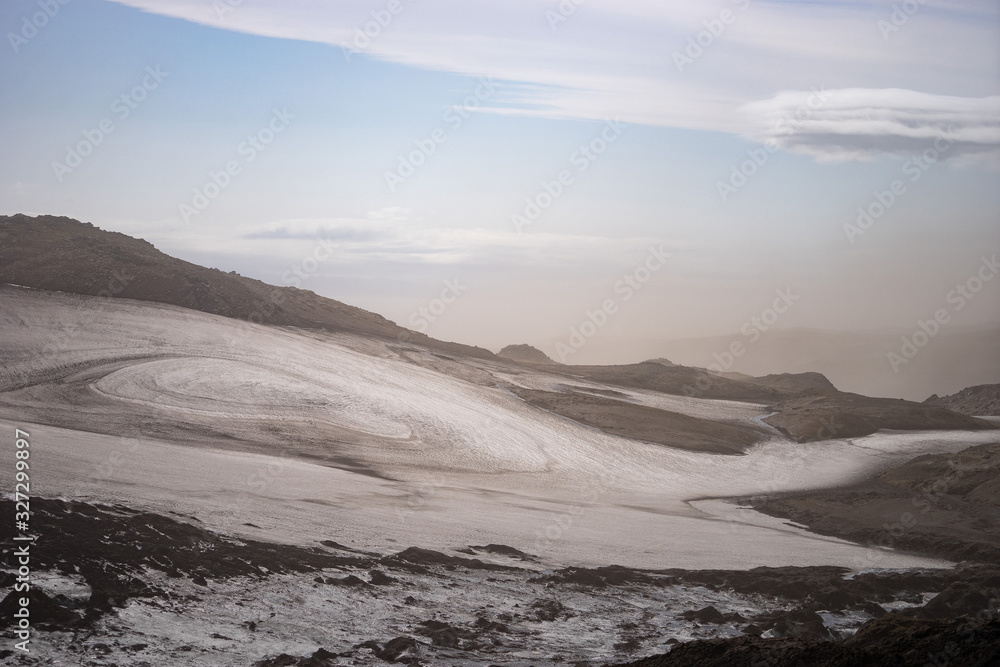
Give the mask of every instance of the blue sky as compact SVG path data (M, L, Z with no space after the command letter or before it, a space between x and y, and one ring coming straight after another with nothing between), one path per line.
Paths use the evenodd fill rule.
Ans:
M671 257L573 360L629 361L628 341L729 333L770 303L775 289L793 287L803 298L778 326L840 329L910 328L977 268L981 254L1000 251L1000 10L994 2L927 1L893 17L894 3L714 2L564 1L520 0L505 2L422 0L343 2L255 0L70 0L66 3L15 0L0 7L5 43L0 49L0 213L64 214L143 238L185 259L284 285L323 239L336 243L337 253L299 281L304 288L380 313L406 326L455 278L469 286L426 330L432 336L492 347L529 341L550 353L587 312L615 294L616 282L642 265L651 245L668 247ZM844 231L895 179L904 182L904 193L860 236ZM1000 320L1000 289L990 289L962 314L961 325ZM562 171L569 181L530 224L517 229L511 217L529 210ZM390 188L386 178L423 146L434 146L410 175ZM211 183L213 174L229 183L196 215L183 213ZM67 149L90 139L101 139L71 172L54 165L67 164ZM941 134L950 138L946 148L915 172L914 162ZM146 80L126 118L122 106ZM273 140L250 152L251 136ZM377 34L359 48L359 29ZM743 165L746 183L731 174ZM239 173L219 177L234 162ZM588 144L603 151L585 158Z

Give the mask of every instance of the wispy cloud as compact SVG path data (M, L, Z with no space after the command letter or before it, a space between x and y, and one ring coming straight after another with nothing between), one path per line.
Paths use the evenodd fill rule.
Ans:
M946 141L949 149L941 154L949 159L1000 153L1000 96L973 98L936 95L901 89L861 89L855 88L826 91L790 91L741 107L750 125L749 136L764 142L773 142L785 150L812 155L823 161L866 159L883 154L908 155L924 151L940 140Z
M287 242L300 247L302 242L328 240L336 244L338 257L343 261L381 261L438 264L501 264L518 265L544 263L548 265L602 263L609 255L619 257L645 252L650 243L660 245L665 239L639 238L616 238L577 235L527 234L481 229L425 228L398 220L374 219L335 219L331 220L295 220L263 225L246 232L240 245L243 252L259 251L263 243Z
M745 0L699 3L683 1L652 3L635 0L590 0L554 31L546 20L546 12L559 9L555 0L426 0L402 2L403 10L361 50L367 56L417 67L477 76L490 75L510 85L501 87L490 111L563 118L603 119L620 117L624 122L740 133L746 129L737 109L748 102L769 98L778 91L804 89L812 86L922 89L930 93L979 97L997 94L1000 52L995 35L1000 9L995 3L922 2L921 16L908 22L887 41L876 24L892 15L892 2L828 3ZM385 2L339 2L334 5L316 0L257 0L243 3L222 18L204 0L115 0L148 11L246 33L318 42L355 50L358 33ZM736 17L709 43L693 65L678 73L672 56L716 21L724 10Z

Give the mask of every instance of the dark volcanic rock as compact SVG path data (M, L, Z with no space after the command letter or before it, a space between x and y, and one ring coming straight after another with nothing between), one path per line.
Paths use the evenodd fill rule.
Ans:
M441 621L433 620L422 622L415 633L430 638L432 645L444 648L471 648L470 643L477 636L476 632Z
M346 546L331 540L322 540L318 543L328 548L346 552L368 556L378 556L378 554Z
M475 624L475 628L481 632L490 633L494 632L505 633L510 633L510 627L505 623L491 620L484 616L479 616ZM511 620L509 616L505 616L506 620Z
M987 612L995 615L1000 613L1000 589L995 587L987 588L973 585L966 582L956 582L927 602L918 612L921 617L938 619L951 618L962 615L974 616L982 612Z
M862 603L858 595L854 594L844 586L830 586L820 590L811 592L807 598L805 606L816 610L837 611L847 609Z
M399 636L383 644L373 641L366 641L355 648L368 648L380 659L387 662L409 662L417 657L420 649L420 644L413 637Z
M370 579L369 584L377 586L389 585L395 583L397 580L378 570L372 570L370 573Z
M302 659L288 654L281 654L271 658L261 660L255 663L254 662L254 667L293 667L299 665Z
M0 629L17 623L13 615L21 609L21 600L26 598L28 602L29 616L31 624L36 627L47 627L55 629L68 629L78 626L83 619L79 613L65 606L42 591L36 588L32 588L28 591L20 592L13 590L0 602Z
M546 621L550 622L555 620L561 616L566 617L573 616L572 612L568 612L562 603L554 599L535 599L530 606L534 613L536 619L540 621Z
M470 553L479 552L484 552L519 559L525 561L536 561L534 557L510 546L497 544L489 544L484 546L470 546Z
M744 594L762 594L794 601L802 601L818 590L842 587L846 585L843 577L850 571L845 568L833 566L801 567L791 566L787 567L760 567L744 571L716 570L685 571L675 570L667 571L671 574L687 582L699 584L717 590L730 590Z
M403 656L408 654L413 655L418 649L418 644L416 640L410 637L401 636L391 640L385 644L382 654L378 656L384 660L397 661Z
M744 665L758 665L770 667L860 667L870 665L885 667L899 667L930 664L941 665L974 665L984 667L1000 663L1000 622L997 618L981 619L965 617L946 620L913 619L899 614L889 614L866 624L854 635L844 640L826 641L810 637L789 637L774 639L763 639L755 636L693 641L677 645L670 653L621 664L616 667L732 667Z
M438 620L430 620L422 622L414 632L431 640L432 645L441 648L454 648L464 650L474 650L483 646L488 640L490 634L501 633L509 633L510 629L506 624L491 620L484 616L480 615L472 626L465 627Z
M367 585L367 582L354 575L348 575L342 578L326 578L325 583L333 585L350 587Z
M264 659L254 663L253 667L329 667L337 663L333 662L339 655L320 648L310 656L306 657L297 657L286 654L282 654L272 658Z
M813 637L821 639L833 639L837 638L836 634L826 627L822 618L814 611L800 608L790 612L778 614L773 624L765 621L765 617L754 617L754 623L763 627L768 627L773 630L776 637Z
M737 613L732 613L724 614L716 609L714 606L709 605L699 610L690 610L682 613L680 618L707 624L721 624L729 622L735 622L747 620Z
M516 571L517 568L483 562L478 559L471 559L448 555L443 553L427 549L415 547L410 547L401 552L382 558L381 562L385 565L414 573L427 573L429 568L438 567L450 570L460 567L472 570L508 571Z
M551 575L540 578L539 581L555 583L569 583L587 587L602 588L607 586L638 585L653 585L662 586L676 583L677 579L673 577L655 577L642 571L615 565L595 568L586 568L570 567L557 571Z
M160 571L172 577L185 577L196 583L207 585L207 579L223 579L241 576L262 577L269 573L307 573L338 566L367 564L369 559L336 556L322 550L235 539L160 515L132 510L121 506L98 506L77 502L32 498L32 528L40 533L38 543L45 546L32 551L32 567L37 570L56 570L66 574L80 574L91 589L91 595L85 606L85 620L91 621L137 597L165 597L165 592L142 581L147 569ZM12 523L1 523L0 540L11 544L14 536ZM0 510L13 512L14 502L2 500ZM40 599L39 606L43 608L48 604Z

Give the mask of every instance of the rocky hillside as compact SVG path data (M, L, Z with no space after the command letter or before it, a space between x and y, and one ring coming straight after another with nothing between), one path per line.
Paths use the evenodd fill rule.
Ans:
M952 395L941 397L934 395L923 402L928 405L944 407L954 411L969 415L980 416L1000 416L1000 384L985 384L966 388Z
M806 392L823 392L836 391L835 387L823 374L814 372L772 374L760 377L749 377L739 378L746 382L791 393Z
M524 344L518 344L514 345L509 345L500 350L497 356L506 359L520 363L539 364L554 364L555 362L540 350L530 345Z
M412 342L437 350L483 358L494 358L486 349L439 341L401 327L379 315L293 287L276 287L238 274L200 266L164 254L147 241L108 231L66 217L13 215L0 217L0 282L80 294L143 300L171 304L218 315L266 324L349 332L376 337Z
M667 366L655 361L647 361L635 364L604 366L575 366L567 367L566 373L593 381L639 389L658 391L669 394L706 398L755 401L764 403L781 400L791 394L787 389L752 383L717 376L705 370L682 366Z
M771 409L778 413L764 420L798 442L858 437L870 434L882 429L905 430L984 430L997 428L995 424L941 407L897 399L867 397L852 393L833 391L818 391L795 395L774 405Z
M851 487L788 494L749 500L758 511L806 525L811 531L864 544L890 547L955 561L1000 562L1000 442L968 447L960 452L922 455Z

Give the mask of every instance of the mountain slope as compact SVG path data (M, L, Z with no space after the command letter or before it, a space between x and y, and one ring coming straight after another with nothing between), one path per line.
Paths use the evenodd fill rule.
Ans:
M836 387L823 374L814 372L772 374L761 377L738 378L742 381L770 388L793 393L800 392L825 392L836 391Z
M1000 416L1000 384L985 384L966 388L954 394L942 397L932 396L923 402L928 405L944 407L963 414L985 416Z
M763 420L798 442L808 442L833 438L852 438L872 434L882 429L899 430L985 430L998 428L995 424L944 408L899 399L873 398L846 392L829 391L797 394L771 407L777 413Z
M887 353L900 351L900 336L914 333L908 328L871 331L843 331L804 329L772 329L762 333L749 353L737 358L727 370L755 376L781 372L796 373L811 371L822 373L839 389L871 396L899 397L920 402L932 394L944 395L971 386L998 382L1000 378L1000 324L965 325L952 323L935 336L933 345L922 349L919 356L895 372L887 359ZM644 356L665 356L677 363L690 366L705 366L713 361L713 353L726 349L735 340L748 340L736 332L731 335L664 342L646 341L629 344Z
M277 287L238 274L200 266L164 254L147 241L108 231L66 217L13 215L0 217L0 282L80 294L135 299L176 305L208 313L265 324L350 332L381 338L407 341L438 350L482 358L494 358L493 353L481 348L439 341L399 326L379 315L293 287Z
M540 350L528 344L507 345L498 352L498 356L502 358L521 363L548 364L552 364L556 363L544 353Z
M786 389L716 376L705 370L683 366L667 366L655 361L648 361L635 364L608 366L570 366L558 371L574 377L581 377L592 381L632 388L657 391L669 394L706 398L767 402L780 400L793 393Z

